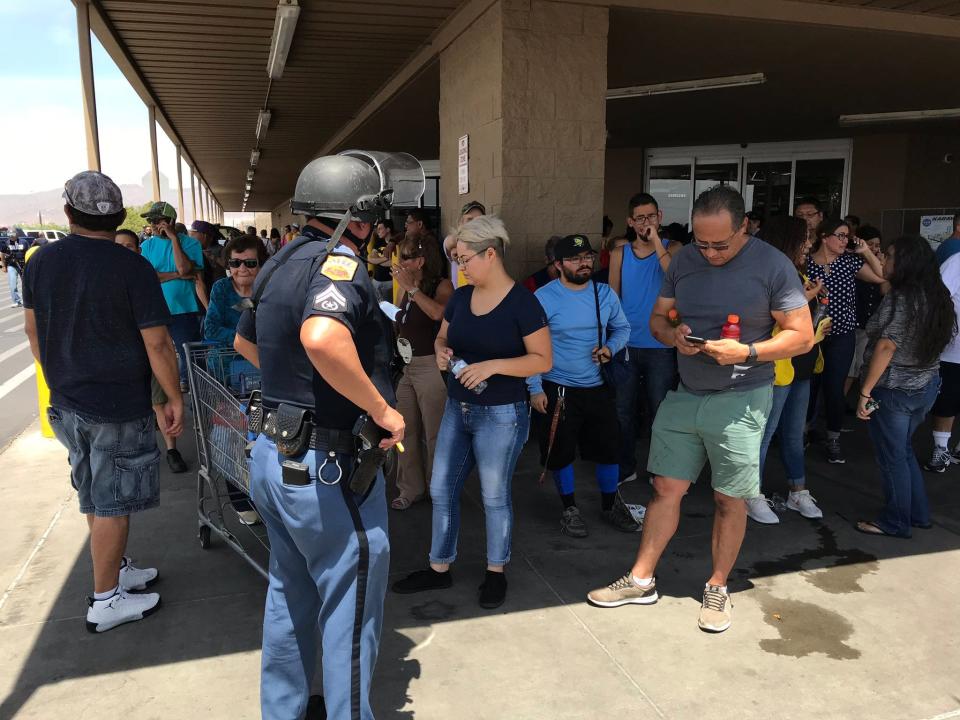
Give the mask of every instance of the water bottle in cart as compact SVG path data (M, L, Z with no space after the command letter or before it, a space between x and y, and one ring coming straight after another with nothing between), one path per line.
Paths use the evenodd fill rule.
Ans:
M461 358L453 355L449 360L449 367L455 378L458 377L461 372L467 367L468 363ZM486 380L484 380L477 384L471 391L479 395L487 388L488 384Z
M722 326L721 337L723 339L731 339L739 341L741 336L740 319L738 315L734 314L729 314L727 317L727 322Z

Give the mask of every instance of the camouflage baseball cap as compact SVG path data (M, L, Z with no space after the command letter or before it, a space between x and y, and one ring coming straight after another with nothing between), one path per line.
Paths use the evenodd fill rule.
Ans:
M85 214L100 216L117 214L123 210L123 201L121 191L111 178L99 172L93 171L85 171L75 175L66 182L62 196L67 205Z
M177 211L173 206L165 202L154 202L146 213L141 214L141 217L145 218L149 221L160 220L164 219L174 223L177 217Z

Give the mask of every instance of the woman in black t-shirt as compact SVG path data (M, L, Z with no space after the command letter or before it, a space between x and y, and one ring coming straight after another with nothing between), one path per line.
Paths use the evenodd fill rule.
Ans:
M509 240L501 219L485 215L465 224L457 232L457 262L471 284L457 290L446 307L443 321L435 343L437 363L441 370L449 370L447 403L437 442L430 491L433 507L430 568L415 572L393 585L394 592L405 593L448 587L452 584L449 568L456 556L459 527L459 496L467 476L477 467L486 518L487 544L487 572L480 588L479 605L493 609L503 603L507 589L503 569L510 558L512 525L511 479L529 428L529 406L524 378L549 370L552 365L551 341L546 317L537 299L509 276L502 262Z

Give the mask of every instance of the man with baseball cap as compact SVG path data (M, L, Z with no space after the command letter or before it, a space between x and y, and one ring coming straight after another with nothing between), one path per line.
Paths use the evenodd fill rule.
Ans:
M219 244L220 234L216 225L202 220L195 220L191 225L189 235L200 243L204 258L204 264L196 285L197 295L204 307L208 307L209 301L209 292L216 281L226 276L225 264L222 255L223 248Z
M601 492L601 519L622 532L636 532L641 528L624 504L618 493L619 426L613 389L606 384L600 366L625 347L631 328L616 294L605 284L595 284L592 278L595 253L586 235L570 235L557 240L553 247L555 279L535 292L548 318L553 352L553 368L546 373L528 378L532 408L547 415L547 421L540 424L541 459L546 469L552 471L562 501L561 532L574 537L585 537L588 532L575 501L573 460L578 446L582 458L596 463L596 476Z
M153 235L141 245L142 256L155 268L172 317L170 333L173 338L179 358L180 379L181 389L187 390L186 365L183 354L183 344L201 341L201 328L198 314L200 310L195 291L196 279L204 267L204 258L201 244L189 235L176 233L174 229L178 211L167 202L155 202L143 216L153 227ZM171 462L171 469L181 472L187 469L181 458L179 463Z
M183 404L177 377L176 359L167 327L171 319L155 272L142 257L113 242L115 231L125 216L120 190L110 178L98 172L82 172L67 181L63 195L70 233L66 238L39 248L24 269L25 328L34 356L40 362L51 392L48 418L56 436L69 452L72 482L90 529L95 591L88 601L86 624L90 632L102 632L149 615L160 606L159 594L133 592L146 589L159 575L155 568L136 568L125 554L131 514L155 507L159 502L159 460L151 401L151 372L169 398L157 417L165 431L175 436L182 432Z

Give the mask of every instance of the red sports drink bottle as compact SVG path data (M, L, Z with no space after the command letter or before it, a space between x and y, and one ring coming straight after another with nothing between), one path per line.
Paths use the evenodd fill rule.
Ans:
M730 314L727 318L727 322L723 326L721 334L721 339L731 339L739 341L741 336L740 319L738 315L734 314Z

